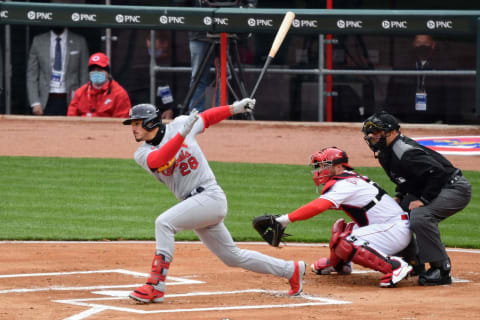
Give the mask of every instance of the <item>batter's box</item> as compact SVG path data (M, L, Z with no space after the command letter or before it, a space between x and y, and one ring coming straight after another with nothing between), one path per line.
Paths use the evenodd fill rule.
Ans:
M145 283L115 284L117 285L101 283L105 280L104 276L112 278L112 275L123 275L126 279L131 278L142 278L143 281L148 278L149 274L122 269L113 269L111 270L98 270L82 271L60 272L42 273L16 274L0 275L0 294L17 293L23 293L47 291L87 291L109 289L134 288L142 285ZM192 279L175 277L169 277L165 285L183 285L202 284L205 282ZM16 279L17 287L8 289L1 288L1 280L11 278ZM69 284L73 281L77 283L82 282L81 286ZM47 283L45 279L52 280ZM25 279L24 283L19 279ZM110 283L112 279L108 279Z
M167 294L165 302L158 304L158 310L151 310L150 304L148 310L142 309L140 304L134 307L118 306L117 301L129 299L128 296L129 291L97 291L92 293L110 296L109 297L80 299L55 300L55 302L90 308L80 314L75 315L75 319L85 319L90 315L102 312L108 310L141 314L158 314L188 312L201 312L214 311L237 310L265 309L282 308L288 308L329 305L349 304L352 302L324 298L310 295L303 293L296 297L287 297L285 291L274 291L258 289L246 289L248 290L228 291L202 292L195 292L179 294ZM249 295L242 300L247 301L242 305L225 305L206 307L184 307L187 305L196 305L195 298L202 298L216 296L225 296L227 295L237 295L235 301L242 301L241 295ZM274 300L280 301L274 304L259 304L255 303L258 297L254 294L269 295ZM176 300L170 304L165 303L170 300ZM114 302L117 306L108 304Z

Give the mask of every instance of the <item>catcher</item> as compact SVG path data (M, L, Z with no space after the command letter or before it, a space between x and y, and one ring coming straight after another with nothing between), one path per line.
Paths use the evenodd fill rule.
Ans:
M342 209L354 222L345 223L344 219L337 220L332 227L332 236L330 242L330 257L321 258L311 265L312 271L320 275L327 275L333 273L348 274L352 272L352 262L383 273L380 283L380 287L393 287L408 275L413 268L401 258L392 255L403 250L410 242L412 236L409 226L408 214L381 188L367 177L358 175L349 164L347 154L334 146L315 153L311 156L312 175L316 186L324 185L321 196L291 213L279 216L267 215L255 218L253 222L253 226L267 242L274 246L278 246L281 240L286 236L285 229L289 223L309 219L329 209Z

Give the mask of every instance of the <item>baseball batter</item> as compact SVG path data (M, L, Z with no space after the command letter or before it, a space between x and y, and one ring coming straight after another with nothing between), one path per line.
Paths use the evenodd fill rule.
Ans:
M380 287L392 287L407 276L412 269L403 259L392 255L404 249L409 243L412 236L409 227L408 214L382 189L367 177L358 175L348 163L348 158L345 152L335 147L323 149L311 156L311 165L313 169L313 179L317 187L323 185L322 193L319 198L288 214L275 219L285 227L291 222L309 219L328 209L342 209L354 221L346 224L344 219L340 219L332 226L332 236L330 242L331 253L329 258L322 258L311 265L312 271L318 274L329 274L336 271L340 274L351 274L351 262L385 273L380 282Z
M167 125L162 124L158 111L153 105L147 104L135 105L130 112L130 118L122 123L131 126L133 134L137 142L145 141L135 153L135 161L161 183L165 184L180 202L159 215L155 222L156 253L153 259L151 272L146 284L130 293L129 297L142 303L163 302L165 291L165 281L174 252L174 235L181 230L193 230L204 244L220 259L228 266L237 267L260 273L271 274L288 279L291 286L288 295L298 295L302 290L302 281L305 271L305 263L301 261L286 261L268 256L254 251L238 249L223 221L227 213L227 200L196 140L196 136L209 127L233 115L252 111L255 103L253 99L246 98L233 104L209 109L199 114L195 109L187 116L179 116Z

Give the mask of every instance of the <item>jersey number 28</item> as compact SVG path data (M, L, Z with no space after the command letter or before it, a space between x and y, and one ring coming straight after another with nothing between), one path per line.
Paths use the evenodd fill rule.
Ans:
M182 176L186 176L187 175L193 170L197 169L199 164L196 158L192 156L185 162L180 163L179 167L181 172Z

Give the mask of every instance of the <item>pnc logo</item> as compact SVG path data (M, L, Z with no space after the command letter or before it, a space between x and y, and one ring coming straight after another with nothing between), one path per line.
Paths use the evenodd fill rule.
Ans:
M258 26L265 27L272 27L273 25L273 20L269 19L261 19L249 18L247 22L250 27Z
M205 18L204 16L203 23L208 26L212 25L212 21L211 17L207 16Z
M185 17L181 16L168 16L162 15L164 16L160 16L159 21L163 24L185 24ZM204 18L204 22L205 24L205 20Z
M27 14L27 18L30 20L53 20L53 13L51 12L44 12L28 11Z
M119 23L140 23L141 21L140 16L127 15L117 14L115 18L116 22Z
M387 29L406 29L408 28L408 24L407 21L403 20L404 21L392 20L383 20L382 23L382 28Z
M363 25L363 21L357 20L338 20L337 23L337 27L341 29L359 29L363 28L362 23Z
M426 24L427 28L430 29L452 29L453 27L453 21L449 20L428 20Z
M96 22L96 14L77 13L73 13L71 17L72 19L72 21L77 22L83 21Z
M292 24L294 28L298 28L302 27L307 28L317 28L318 26L318 21L316 20L306 20L294 19Z
M214 19L215 24L218 25L223 25L227 26L229 25L228 20L230 19L226 18L222 18L216 17Z

